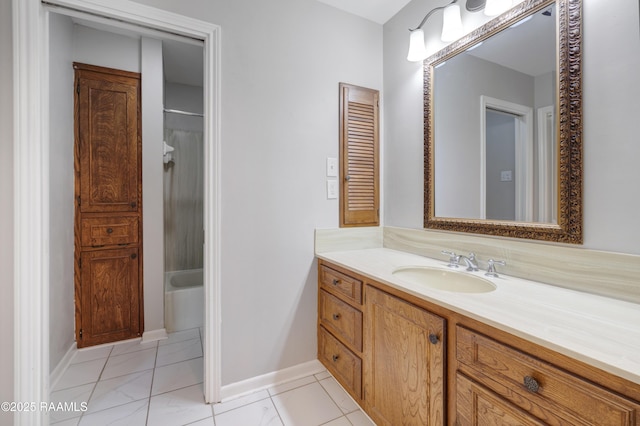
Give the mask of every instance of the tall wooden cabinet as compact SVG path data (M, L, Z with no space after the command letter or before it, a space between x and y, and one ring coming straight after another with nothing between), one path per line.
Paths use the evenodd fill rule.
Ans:
M142 289L142 246L141 119L140 74L89 65L74 63L75 77L75 145L74 160L75 182L75 275L76 335L78 348L141 336L143 328Z

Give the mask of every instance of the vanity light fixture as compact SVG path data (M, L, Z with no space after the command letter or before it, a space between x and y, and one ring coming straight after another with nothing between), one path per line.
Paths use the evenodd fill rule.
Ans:
M456 4L449 4L443 11L443 26L441 40L447 42L455 40L461 37L464 33L461 17L460 6Z
M443 26L441 40L447 42L455 40L461 37L464 33L461 17L460 6L457 4L458 0L453 0L446 5L432 9L423 19L419 25L415 28L410 30L410 42L407 60L412 62L424 60L427 56L427 52L424 40L424 33L422 28L430 16L434 14L436 11L443 10ZM512 7L513 0L467 0L465 6L467 11L474 12L484 9L485 15L490 16L497 15L507 10Z
M410 30L410 42L409 51L407 57L407 61L421 61L425 59L427 55L424 39L424 31L421 29L431 15L440 10L444 10L443 15L443 29L441 39L444 41L450 41L454 40L462 35L463 31L460 13L460 7L456 4L458 0L454 0L444 6L437 7L428 12L419 25L415 28Z

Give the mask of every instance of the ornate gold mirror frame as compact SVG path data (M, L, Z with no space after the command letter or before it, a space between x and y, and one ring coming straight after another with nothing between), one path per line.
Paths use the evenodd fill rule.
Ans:
M560 242L582 244L582 89L581 50L582 0L525 0L517 6L433 55L424 62L424 222L425 228ZM558 145L558 180L557 184L558 198L557 224L439 217L435 217L434 152L434 99L434 71L435 67L526 17L556 3L558 19L557 47L558 61L556 137Z

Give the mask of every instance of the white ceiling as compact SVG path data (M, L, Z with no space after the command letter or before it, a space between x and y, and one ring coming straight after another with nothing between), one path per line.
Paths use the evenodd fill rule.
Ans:
M407 4L411 1L409 0L317 0L321 2L342 10L365 18L380 24L384 24Z

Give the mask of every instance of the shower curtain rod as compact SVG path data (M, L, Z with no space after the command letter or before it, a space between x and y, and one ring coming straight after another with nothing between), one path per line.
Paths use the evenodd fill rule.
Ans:
M173 109L166 109L166 108L162 110L166 113L172 113L190 116L204 117L202 113L197 113L179 110Z

